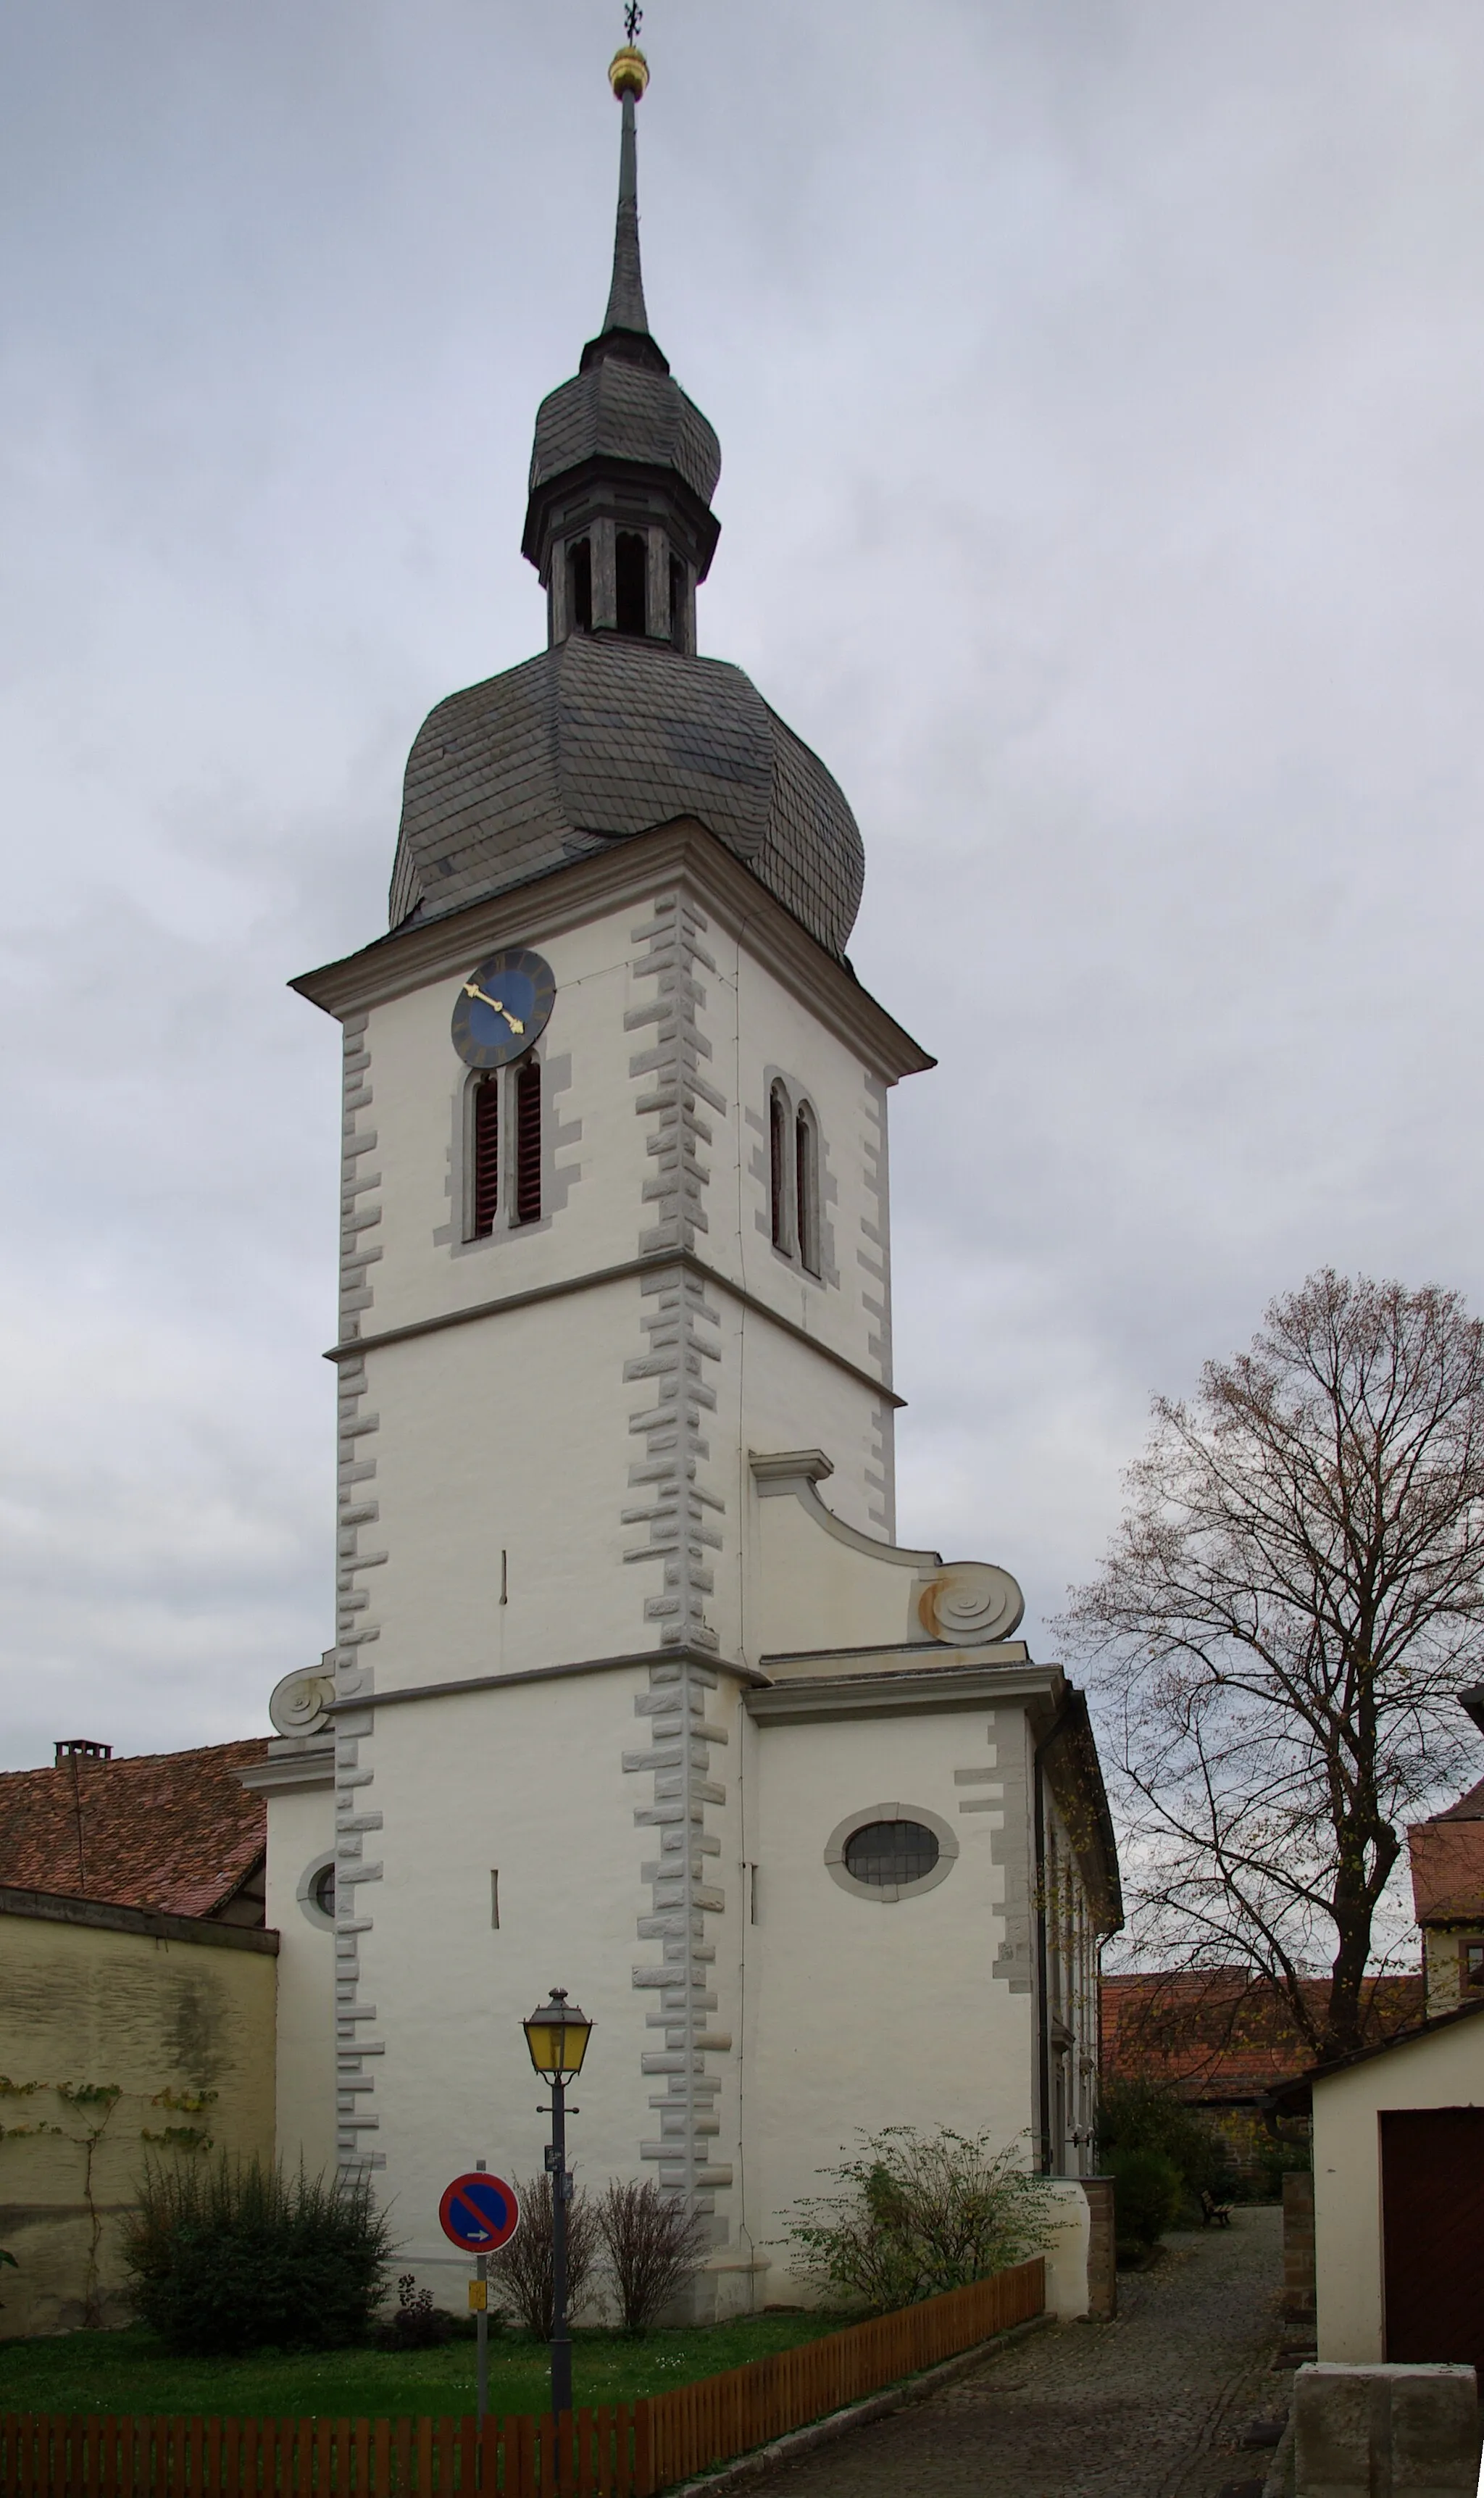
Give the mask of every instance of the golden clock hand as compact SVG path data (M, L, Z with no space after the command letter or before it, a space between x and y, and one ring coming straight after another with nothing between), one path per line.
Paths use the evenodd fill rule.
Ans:
M489 996L475 982L465 982L463 986L466 995L487 1004L506 1020L513 1034L519 1036L523 1035L524 1023L514 1015L498 1001Z

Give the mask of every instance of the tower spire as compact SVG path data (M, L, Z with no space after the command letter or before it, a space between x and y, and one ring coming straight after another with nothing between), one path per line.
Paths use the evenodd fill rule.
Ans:
M638 217L636 107L648 82L648 65L633 40L640 13L632 5L626 14L630 39L618 49L609 67L609 80L622 112L619 178L612 281L602 331L584 350L583 367L612 354L669 371L668 364L649 332L642 276Z
M604 334L617 329L647 336L648 327L643 285L638 221L636 103L642 92L642 56L630 46L616 55L610 74L622 108L619 178L612 282L603 327Z

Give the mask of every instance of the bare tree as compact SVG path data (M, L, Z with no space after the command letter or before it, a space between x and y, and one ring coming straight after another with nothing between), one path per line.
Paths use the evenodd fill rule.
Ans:
M1342 2052L1361 2042L1377 1919L1407 1820L1461 1773L1466 1738L1454 1695L1484 1654L1484 1331L1454 1294L1341 1277L1326 1268L1271 1306L1247 1355L1205 1365L1194 1404L1156 1399L1152 1441L1128 1476L1129 1505L1099 1578L1074 1594L1060 1629L1101 1664L1100 1699L1121 1786L1135 1938L1197 1968L1243 1962L1283 1991L1301 2034L1316 2053ZM1317 2005L1310 1972L1329 1970Z
M519 2181L517 2189L521 2224L514 2236L489 2260L491 2280L495 2283L501 2304L516 2315L535 2340L551 2341L553 2318L553 2179L549 2172ZM567 2286L569 2317L580 2309L597 2252L597 2222L592 2200L584 2189L578 2189L567 2208Z
M651 2179L639 2183L611 2180L596 2201L596 2223L605 2244L625 2331L643 2333L678 2294L701 2262L707 2243L705 2222L677 2196L663 2194Z

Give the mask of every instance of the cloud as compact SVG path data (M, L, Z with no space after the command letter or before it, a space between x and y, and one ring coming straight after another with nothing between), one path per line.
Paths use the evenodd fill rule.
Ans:
M1484 22L1464 5L1153 6L1150 0L789 7L652 6L642 178L650 314L678 372L721 431L723 535L701 626L831 761L858 808L870 862L856 968L942 1063L894 1100L901 1535L1014 1567L1040 1625L1101 1550L1152 1388L1177 1391L1319 1261L1479 1289L1480 649ZM33 1760L64 1730L153 1745L259 1726L266 1688L327 1638L334 1035L283 982L381 926L405 749L430 702L538 644L541 601L517 552L531 416L601 312L616 133L601 77L612 13L456 0L199 11L178 0L15 0L0 25L0 745L7 802L0 1116L10 1209L0 1249L9 1416L3 1471L8 1758Z

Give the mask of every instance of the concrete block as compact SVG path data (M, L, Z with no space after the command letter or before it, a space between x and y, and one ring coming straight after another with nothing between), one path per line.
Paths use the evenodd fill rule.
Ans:
M1474 2498L1478 2461L1477 2389L1474 2370L1467 2365L1319 2362L1301 2367L1295 2381L1294 2421L1297 2498Z

